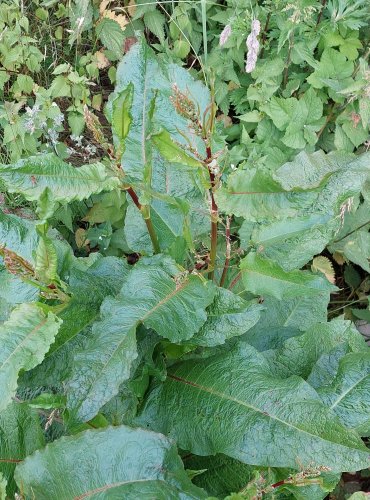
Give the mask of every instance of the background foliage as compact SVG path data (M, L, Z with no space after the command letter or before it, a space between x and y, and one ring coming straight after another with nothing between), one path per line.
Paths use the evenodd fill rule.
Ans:
M370 407L369 303L369 201L370 137L369 4L362 0L192 1L5 0L0 7L0 390L0 498L13 498L15 492L23 498L137 498L322 499L335 489L335 498L348 498L351 480L357 490L368 490ZM259 24L257 62L252 72L245 62L257 20Z

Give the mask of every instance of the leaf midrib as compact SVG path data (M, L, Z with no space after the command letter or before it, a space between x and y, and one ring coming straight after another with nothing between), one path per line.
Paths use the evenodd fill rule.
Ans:
M277 421L286 426L296 430L300 433L306 434L316 439L320 439L326 443L330 443L337 446L342 446L348 449L354 449L358 451L365 451L358 448L354 448L346 444L338 443L334 441L329 441L323 437L316 434L313 434L290 423L280 419L280 418L270 414L267 415L264 411L249 404L244 401L238 399L208 387L203 386L192 381L190 381L172 374L167 374L168 378L170 378L174 380L191 386L215 396L219 397L221 399L227 400L235 403L241 406L243 406L264 416L272 419Z
M49 174L44 172L40 173L33 172L21 172L14 170L13 172L9 171L5 172L11 176L12 173L18 174L22 176L30 176L34 175L40 178L46 177L49 178L55 178L56 180L61 179L69 179L85 181L92 181L99 182L107 180L107 178L103 179L97 176L93 177L80 175L79 177L78 175L56 174L57 173ZM33 187L37 188L37 184ZM0 174L2 173L0 169Z
M304 283L297 283L296 281L292 281L285 279L279 278L273 275L265 273L259 272L255 270L249 268L245 268L241 270L249 274L251 274L250 273L265 277L270 278L274 280L279 281L283 283L290 284L298 286L303 286L307 288L313 288L307 285L311 283L311 280L307 281ZM306 276L302 275L303 279Z
M334 409L347 395L349 393L359 384L369 376L368 372L367 374L359 379L356 383L351 386L345 391L341 394L341 396L329 407L332 409Z
M46 323L48 319L48 317L46 317L43 321L34 327L21 341L17 346L2 363L0 366L0 370L3 370L4 367L15 354L24 344L29 338L43 327Z
M155 481L155 479L134 479L136 480L123 481L115 483L111 483L103 486L102 487L87 491L84 493L78 496L73 498L73 500L82 500L98 493L100 493L106 491L106 490L119 487L123 485L130 484L149 482Z
M136 329L138 323L143 321L153 313L159 307L175 296L177 292L181 290L191 282L187 281L180 286L176 288L169 294L162 299L140 319L135 319L131 327L129 327L125 333L125 335L119 343L106 361L103 366L93 380L89 385L88 391L85 395L83 400L79 402L78 408L81 408L82 405L88 398L93 391L96 380L99 379L101 374L105 372L106 368L114 357L118 350L127 340L130 333L132 329Z

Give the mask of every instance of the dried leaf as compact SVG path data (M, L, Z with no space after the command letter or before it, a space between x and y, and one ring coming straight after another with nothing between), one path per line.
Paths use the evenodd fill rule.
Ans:
M330 282L335 285L335 274L332 263L327 257L322 256L314 257L311 268L313 272L315 272L319 271L325 275L329 282Z
M132 17L134 16L136 9L136 1L134 0L130 0L127 10L129 15Z
M103 51L99 50L94 55L96 58L97 62L97 66L99 69L103 69L109 66L110 64L109 60L108 60Z
M78 228L75 233L75 238L76 244L78 248L81 248L87 244L88 242L86 238L86 230L82 228Z
M115 11L107 8L111 2L113 0L103 0L100 5L99 10L101 19L102 18L108 18L113 20L117 22L121 28L122 30L128 23L128 21L125 15L116 13Z

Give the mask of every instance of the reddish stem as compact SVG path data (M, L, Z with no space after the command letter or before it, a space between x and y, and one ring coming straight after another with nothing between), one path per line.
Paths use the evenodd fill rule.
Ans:
M230 227L231 217L228 216L226 220L226 230L225 234L226 240L226 255L224 267L220 281L219 287L223 286L226 279L227 274L229 266L231 254L231 250L230 231Z
M208 166L210 176L211 186L210 194L211 196L211 239L210 262L210 271L207 277L211 280L214 280L214 275L216 263L217 251L217 230L218 208L214 198L213 190L215 185L215 176ZM208 162L212 157L211 148L208 146L206 147L207 157Z
M285 484L286 484L286 480L282 480L278 482L271 485L270 487L272 488L276 488Z
M237 284L241 277L241 272L239 272L236 276L231 283L229 287L229 291L230 290Z
M139 210L141 210L142 206L139 201L138 197L136 193L131 186L127 190L128 193L132 199L134 203Z

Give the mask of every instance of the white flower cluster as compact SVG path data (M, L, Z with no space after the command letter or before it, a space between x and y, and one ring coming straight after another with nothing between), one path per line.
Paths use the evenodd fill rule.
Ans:
M24 127L27 132L32 135L36 132L42 132L53 147L57 144L59 137L59 132L57 129L61 127L64 121L64 115L60 113L50 117L40 108L39 104L35 104L32 108L28 106L25 108L26 114L24 121ZM52 103L51 107L57 107L56 103Z
M227 24L221 33L220 37L219 44L221 47L225 45L229 38L232 32L232 30L230 24Z
M251 25L251 32L248 36L246 42L247 48L248 48L246 64L245 71L250 74L255 68L257 60L258 55L259 45L258 36L260 32L260 20L254 19Z
M97 151L97 149L94 145L90 144L84 145L83 142L84 138L82 135L78 136L74 135L70 135L70 139L75 143L75 147L79 149L82 154L82 155L85 161L86 160L95 155ZM75 150L77 149L72 148L68 148L68 153L71 155L79 152Z

